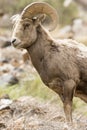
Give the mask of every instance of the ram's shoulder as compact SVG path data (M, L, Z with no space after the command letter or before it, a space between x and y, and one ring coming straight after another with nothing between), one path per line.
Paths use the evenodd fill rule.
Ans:
M55 40L56 47L57 46L66 47L70 48L74 48L75 49L76 48L80 50L81 51L87 51L87 46L81 43L71 39L57 39L59 40Z

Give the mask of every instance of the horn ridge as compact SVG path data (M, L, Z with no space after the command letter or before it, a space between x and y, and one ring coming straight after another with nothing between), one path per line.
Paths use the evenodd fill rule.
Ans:
M25 18L30 18L30 19L34 17L34 16L42 13L45 14L50 17L51 21L49 26L50 32L52 30L57 26L58 22L58 17L56 9L55 10L52 6L45 2L36 2L32 3L25 7L21 14L23 20Z

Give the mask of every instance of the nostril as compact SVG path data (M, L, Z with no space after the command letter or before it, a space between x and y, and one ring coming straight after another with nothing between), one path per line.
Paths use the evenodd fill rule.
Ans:
M15 39L14 39L10 42L13 43L17 40Z

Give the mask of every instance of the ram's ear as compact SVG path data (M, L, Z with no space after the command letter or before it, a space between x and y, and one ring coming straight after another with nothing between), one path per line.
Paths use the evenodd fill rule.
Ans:
M32 18L34 19L32 19L34 24L37 25L38 25L44 21L46 17L46 15L45 14L41 14L38 16Z

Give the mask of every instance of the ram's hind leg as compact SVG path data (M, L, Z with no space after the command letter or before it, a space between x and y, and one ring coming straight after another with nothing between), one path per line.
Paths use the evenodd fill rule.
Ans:
M62 87L64 87L63 96L64 100L63 101L64 106L64 110L67 122L72 122L72 103L74 92L75 92L76 84L73 80L68 80L64 82L64 86Z

